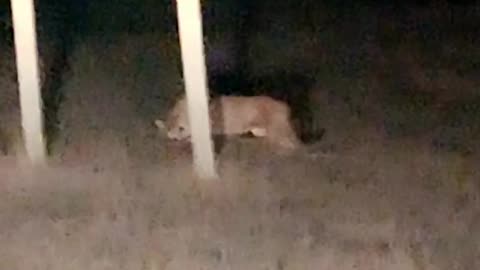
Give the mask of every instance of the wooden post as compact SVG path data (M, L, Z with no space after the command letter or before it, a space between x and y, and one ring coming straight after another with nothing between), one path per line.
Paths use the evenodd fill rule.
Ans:
M210 122L208 106L208 95L204 54L202 22L200 4L199 0L177 0L177 15L183 70L188 108L188 112L191 131L191 140L193 152L193 159L195 171L200 178L217 178L217 173L215 167L213 145L211 135Z
M34 12L33 0L11 0L12 18L14 32L17 72L23 133L23 137L27 154L31 161L35 164L44 163L46 158L46 152L43 131L43 120L41 94L39 86L38 56L37 52L36 27Z

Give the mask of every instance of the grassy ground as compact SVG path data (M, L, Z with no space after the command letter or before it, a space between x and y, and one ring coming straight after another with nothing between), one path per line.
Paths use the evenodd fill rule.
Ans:
M1 236L0 261L1 268L16 269L34 268L45 269L328 269L478 269L479 183L478 158L465 158L458 154L437 154L415 143L401 142L390 143L376 139L372 131L355 131L356 137L348 149L335 150L316 160L303 157L285 159L273 158L252 142L239 142L229 145L220 157L221 179L216 182L201 182L190 175L189 159L181 156L143 159L133 158L126 146L109 142L97 147L98 155L86 162L76 164L52 163L49 169L31 174L12 165L12 161L2 160Z
M311 74L317 80L311 91L316 124L326 129L325 138L314 146L320 154L315 158L301 154L291 157L277 157L253 139L241 138L229 141L218 156L221 178L216 182L203 182L191 176L189 150L166 141L155 130L153 119L164 115L174 96L182 90L176 39L156 33L91 36L77 43L68 59L69 71L62 75L62 95L55 135L50 144L51 156L49 168L31 172L11 154L0 159L0 269L366 269L408 269L423 270L480 269L480 200L479 143L478 62L480 58L478 39L472 38L475 28L470 13L456 10L454 22L443 19L452 12L438 5L433 9L404 10L402 18L392 19L389 9L357 8L354 16L319 33L316 38L295 23L317 25L271 14L258 24L259 33L250 40L251 68L257 74L284 69ZM15 100L10 70L2 73L2 100ZM8 130L12 121L5 120L15 109L2 110L2 130ZM295 34L284 35L287 25ZM270 29L265 22L278 22ZM278 47L279 40L288 45Z

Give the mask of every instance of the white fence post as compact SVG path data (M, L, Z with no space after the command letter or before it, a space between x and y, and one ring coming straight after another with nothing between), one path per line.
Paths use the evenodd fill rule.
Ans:
M202 22L200 4L200 0L177 0L177 16L182 59L183 70L188 108L188 113L190 121L194 168L197 174L201 178L217 178L217 173L215 167L213 145L211 135L210 122L208 106L208 95L204 54Z
M13 25L16 56L17 74L19 86L19 92L21 113L23 133L23 137L27 154L31 161L35 164L44 163L46 158L46 152L43 131L43 120L41 94L39 86L38 54L37 50L36 31L36 26L34 12L33 0L11 0L12 18Z

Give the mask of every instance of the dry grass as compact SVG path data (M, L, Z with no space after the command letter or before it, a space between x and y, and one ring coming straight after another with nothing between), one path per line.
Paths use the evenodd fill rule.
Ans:
M464 158L457 154L438 155L413 143L390 143L365 139L351 148L333 152L330 156L315 160L305 157L278 159L258 151L253 142L245 142L241 149L233 141L221 155L221 179L217 182L201 182L190 175L189 160L184 158L174 161L160 160L139 164L138 160L119 160L116 153L127 151L119 146L104 145L102 151L111 154L73 167L53 162L50 168L30 174L26 169L22 174L12 166L2 170L1 227L0 268L11 269L290 269L477 269L478 265L478 233L480 188L478 181L477 158ZM246 148L250 143L257 153ZM373 135L366 132L364 139Z

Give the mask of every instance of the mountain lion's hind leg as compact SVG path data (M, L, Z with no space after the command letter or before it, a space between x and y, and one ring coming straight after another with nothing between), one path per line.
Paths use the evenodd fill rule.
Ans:
M265 137L267 135L267 131L266 128L262 128L256 127L251 129L250 128L250 132L256 137Z

